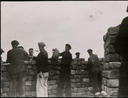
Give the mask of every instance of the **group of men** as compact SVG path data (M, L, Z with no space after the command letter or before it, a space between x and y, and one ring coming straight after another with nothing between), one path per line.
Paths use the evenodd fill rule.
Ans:
M37 76L37 83L36 85L37 97L47 97L48 95L47 86L47 82L49 74L48 59L48 54L46 50L45 49L45 45L43 42L39 42L38 44L40 52L35 58L33 55L33 51L32 47L29 51L30 52L29 56L28 53L22 48L24 47L18 46L19 42L15 40L14 39L11 43L12 45L12 49L8 51L7 56L7 62L11 64L8 67L8 73L10 81L10 86L9 91L10 89L9 96L15 97L14 96L25 96L24 84L26 79L27 68L26 64L28 64L30 60L34 59L35 61L38 73ZM120 26L119 33L117 37L115 42L114 47L117 53L121 56L122 64L120 68L120 72L119 91L119 96L124 97L122 96L127 97L128 95L128 17L127 17L125 18L124 18ZM66 44L65 47L65 51L61 53L58 52L57 49L55 49L53 50L55 54L53 57L52 62L57 61L59 56L62 56L61 62L61 66L60 73L59 82L57 92L57 96L59 97L63 96L63 91L65 86L65 95L69 97L71 96L71 90L70 75L71 71L70 68L72 60L72 55L70 51L71 50L71 46L70 44ZM101 90L101 83L100 79L101 69L99 62L98 56L94 54L93 53L92 49L88 49L88 52L90 56L88 60L89 69L91 81L94 89L94 92L98 95ZM76 53L76 58L79 58L80 53ZM42 89L38 88L40 87L40 83L41 83ZM4 52L1 48L1 54ZM128 13L128 9L127 7L127 11Z
M40 53L36 56L37 57L33 56L33 48L30 48L29 50L29 54L26 52L22 46L19 46L19 42L16 40L11 41L12 49L7 52L7 61L5 62L9 63L9 65L7 69L10 81L9 96L13 96L11 97L18 96L25 96L25 86L24 84L26 80L27 68L27 64L31 63L31 61L35 61L35 63L37 70L37 74L36 91L37 97L47 97L48 95L47 86L48 88L47 84L50 68L48 63L48 54L46 50L45 49L45 43L41 42L38 43ZM70 44L66 44L65 47L65 51L61 53L56 49L53 49L53 55L51 60L53 64L57 64L59 56L61 56L61 62L60 66L61 66L59 78L57 93L58 98L59 97L63 96L64 88L65 90L65 95L69 97L71 96L71 84L70 79L71 69L72 55L70 51L71 50L71 46ZM89 69L91 77L89 78L94 78L89 80L93 80L92 83L94 85L95 93L99 91L100 91L100 86L96 84L100 83L98 82L98 77L99 75L101 70L98 69L101 68L97 66L99 66L99 60L97 55L93 54L93 52L90 48L88 51L88 52L90 56L88 61ZM80 54L78 51L76 54L76 58L79 58ZM42 87L40 90L40 84ZM41 80L41 84L40 83ZM3 50L2 51L3 53Z

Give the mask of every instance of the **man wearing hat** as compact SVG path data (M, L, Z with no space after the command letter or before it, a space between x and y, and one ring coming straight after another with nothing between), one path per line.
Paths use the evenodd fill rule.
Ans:
M74 54L76 55L76 59L79 59L80 55L80 54L81 53L77 52Z
M48 87L47 83L49 74L48 59L48 54L44 47L45 47L45 43L41 42L38 43L38 44L40 52L37 56L36 60L37 72L38 70L37 74L38 72L37 76L37 80L36 87L37 97L48 97Z
M23 50L18 48L19 42L17 40L13 40L11 43L12 47L12 49L7 52L7 62L11 64L7 66L9 67L7 69L10 81L9 96L10 97L25 97L25 89L24 85L25 85L26 74L27 68L25 62L27 59L28 61L28 56L27 52Z
M70 75L71 71L70 66L71 68L72 54L70 52L71 48L70 44L66 44L65 47L65 51L60 54L61 57L62 55L61 63L61 67L59 79L58 87L57 91L57 95L58 97L62 97L63 95L64 87L65 85L65 93L66 97L71 97L71 88Z
M92 49L88 49L87 51L90 57L88 59L89 72L90 82L91 82L93 87L93 91L95 94L96 95L100 95L101 89L101 75L100 77L101 73L101 71L100 67L101 69L99 59L97 55L95 54L93 54L93 50Z

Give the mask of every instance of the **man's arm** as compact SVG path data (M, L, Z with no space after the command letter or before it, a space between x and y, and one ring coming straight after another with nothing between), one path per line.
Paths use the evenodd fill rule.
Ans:
M7 60L6 61L7 63L11 63L11 55L9 50L7 53Z

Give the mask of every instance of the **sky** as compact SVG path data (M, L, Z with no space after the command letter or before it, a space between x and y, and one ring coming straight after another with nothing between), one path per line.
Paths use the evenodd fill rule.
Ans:
M7 51L11 49L11 41L14 40L18 40L21 46L23 46L27 53L29 48L34 48L34 50L39 50L38 47L38 42L43 41L46 45L46 49L50 58L52 55L52 50L53 48L57 48L60 52L64 51L65 44L69 43L72 47L71 52L74 59L76 51L81 53L81 58L85 58L86 61L88 57L87 49L93 49L94 53L98 55L100 58L104 57L103 37L107 32L108 27L112 27L116 26L120 24L123 18L127 16L126 10L128 3L128 1L37 1L25 2L21 1L23 2L1 2L1 47L5 52L6 53L2 54L3 60L6 60ZM35 51L34 55L38 54L39 53Z

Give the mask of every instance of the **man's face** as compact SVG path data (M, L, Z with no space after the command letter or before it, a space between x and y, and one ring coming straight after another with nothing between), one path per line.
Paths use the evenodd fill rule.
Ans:
M33 49L30 49L29 52L29 54L33 55Z
M68 46L65 46L65 51L69 51L70 50Z
M80 54L76 54L76 57L79 58Z
M39 45L39 48L40 52L43 52L44 48L44 46Z
M91 55L93 53L90 51L88 51L88 54Z

